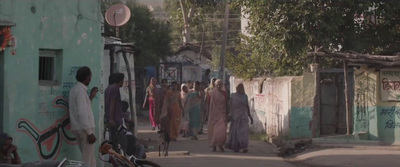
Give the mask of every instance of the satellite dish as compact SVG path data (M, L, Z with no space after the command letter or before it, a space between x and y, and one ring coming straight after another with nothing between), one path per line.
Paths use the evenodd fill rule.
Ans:
M126 5L122 4L114 4L106 11L105 18L108 24L112 26L117 26L115 27L121 26L125 24L129 21L131 15L131 11L130 10Z

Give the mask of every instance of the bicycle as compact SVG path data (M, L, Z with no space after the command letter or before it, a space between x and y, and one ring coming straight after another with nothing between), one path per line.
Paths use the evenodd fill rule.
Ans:
M161 166L153 162L146 160L140 159L132 155L129 156L125 154L122 150L119 150L120 153L118 153L114 150L112 148L113 144L111 141L107 140L102 142L98 151L103 155L109 154L109 160L104 160L101 156L100 158L102 161L110 163L115 167L161 167Z

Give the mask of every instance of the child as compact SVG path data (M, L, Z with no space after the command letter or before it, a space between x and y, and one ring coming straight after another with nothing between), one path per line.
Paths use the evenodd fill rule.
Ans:
M8 135L9 134L4 133L0 133L0 164L4 164L2 163L9 164L21 164L21 161L19 155L17 151L17 147L16 146L12 144L13 138Z

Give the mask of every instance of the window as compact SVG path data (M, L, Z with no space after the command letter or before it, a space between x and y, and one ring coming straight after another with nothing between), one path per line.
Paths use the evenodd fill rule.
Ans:
M54 79L54 57L40 57L39 62L39 80L42 81L53 81Z
M42 85L60 85L61 81L62 58L61 55L62 51L60 50L54 50L40 49L39 52L39 84Z

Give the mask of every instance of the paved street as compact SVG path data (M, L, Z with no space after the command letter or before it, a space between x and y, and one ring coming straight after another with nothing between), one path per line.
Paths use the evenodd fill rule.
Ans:
M257 167L262 166L285 167L297 167L301 166L318 167L353 167L357 166L370 167L382 166L389 167L394 167L400 165L400 146L365 145L345 144L329 144L314 146L301 153L293 155L284 159L276 156L274 151L275 147L268 143L257 140L250 140L249 153L235 153L229 150L225 152L212 152L211 148L207 147L207 135L199 135L199 140L192 140L188 138L178 138L178 141L170 143L170 156L166 157L158 157L158 144L157 146L158 136L155 131L152 131L149 123L147 117L140 117L138 121L138 136L143 139L152 141L146 143L151 147L148 153L148 159L157 163L165 167L218 167L222 166L237 167ZM185 155L188 151L191 155Z
M147 120L139 118L138 136L141 138L150 138L152 141L148 144L155 147L148 155L148 159L158 163L164 167L215 167L225 166L234 167L240 167L247 166L252 167L263 166L286 167L294 167L295 165L288 163L282 158L276 156L273 152L274 147L268 143L256 140L250 140L249 153L235 153L229 150L225 152L212 152L207 143L207 135L200 135L198 140L192 140L188 138L179 138L178 141L170 143L170 156L166 157L158 157L158 153L152 152L157 150L157 146L158 136L155 131L150 130L151 128ZM191 155L183 155L181 151L189 151Z
M389 148L386 147L366 146L367 147L359 148L312 148L302 153L292 156L286 160L290 161L307 166L318 167L356 167L360 166L365 167L376 167L380 166L389 167L395 167L399 166L400 162L400 150L397 148L393 149L397 146L389 146Z

